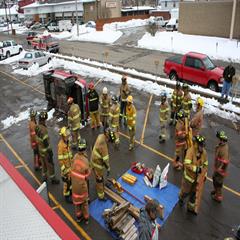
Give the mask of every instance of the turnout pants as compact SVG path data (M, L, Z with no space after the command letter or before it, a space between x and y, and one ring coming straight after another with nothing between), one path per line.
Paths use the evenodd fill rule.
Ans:
M132 147L134 146L135 139L136 127L135 126L131 127L129 126L128 128L130 140L129 141L129 146Z
M99 199L103 199L105 195L104 192L104 185L103 170L93 169L95 175L96 183L96 188L97 194Z
M160 121L160 132L159 136L162 140L166 140L167 136L167 121Z
M214 190L215 194L216 197L221 198L222 198L222 189L223 185L224 177L219 174L220 173L214 172L212 177L213 181Z
M77 130L73 130L71 131L72 135L72 144L75 148L77 146L78 142L79 141L81 137L80 136L80 129L75 129Z
M75 208L75 213L77 218L81 218L82 215L84 219L87 220L89 219L89 214L88 201L87 199L83 202L78 204L74 204Z
M40 155L40 159L42 166L42 177L44 178L48 176L49 177L51 178L49 179L53 179L55 176L55 172L54 165L53 161L49 161L49 157L47 153L44 155Z
M41 162L39 154L38 147L34 147L36 148L33 148L34 162L34 167L35 169L39 169L41 166L42 165Z
M90 112L91 122L91 128L95 128L96 126L99 127L100 127L100 116L98 111L94 111L96 112Z
M123 117L125 122L126 122L126 111L127 101L121 101L120 108L120 122Z

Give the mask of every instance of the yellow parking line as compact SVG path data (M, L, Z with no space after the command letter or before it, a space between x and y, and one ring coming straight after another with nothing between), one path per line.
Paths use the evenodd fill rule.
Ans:
M144 142L144 138L146 126L148 118L149 112L149 111L151 104L153 96L151 93L149 100L147 109L144 122L142 133L140 140L140 143L143 144Z
M87 240L91 240L90 236L84 231L72 217L61 205L51 193L49 191L49 196L52 201L53 201L56 206L60 206L59 207L60 210L65 216L73 225L80 233L83 237L83 238ZM7 141L3 136L4 135L0 134L0 138L2 138L5 144L17 159L23 166L24 164L24 166L26 170L33 178L40 186L41 184L41 183L38 179L33 173L29 167L28 167L24 161L16 152L13 148Z

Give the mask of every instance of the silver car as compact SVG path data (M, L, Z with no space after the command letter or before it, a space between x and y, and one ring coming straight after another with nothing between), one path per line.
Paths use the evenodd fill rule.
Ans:
M30 52L26 52L24 58L20 60L19 61L19 67L24 68L22 69L27 69L33 65L34 64L38 64L40 66L44 65L50 62L51 58L52 57L40 51L32 51Z

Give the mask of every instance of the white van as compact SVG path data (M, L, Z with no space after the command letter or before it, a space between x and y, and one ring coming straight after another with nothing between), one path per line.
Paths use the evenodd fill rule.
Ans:
M174 18L171 18L167 24L166 27L166 31L177 31L178 29L178 19Z

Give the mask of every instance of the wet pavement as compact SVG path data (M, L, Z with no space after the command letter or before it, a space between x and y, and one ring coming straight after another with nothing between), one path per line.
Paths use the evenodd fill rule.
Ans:
M182 240L222 239L227 236L231 236L233 228L240 224L240 187L239 183L240 175L239 146L240 138L238 132L232 128L230 122L222 119L211 116L205 116L203 132L207 139L207 143L206 147L208 154L209 162L208 179L205 185L200 213L196 216L191 215L177 205L172 212L161 230L159 238L166 240L175 240L176 238ZM132 88L134 100L134 103L137 110L137 128L136 139L137 141L135 151L129 152L128 149L127 129L123 126L121 128L121 145L119 151L114 150L113 146L109 145L111 172L111 177L117 178L130 168L131 162L138 161L144 162L146 166L155 168L158 163L162 169L166 164L171 161L174 156L174 129L169 127L169 140L164 144L158 144L159 123L158 108L159 97L153 96L149 109L149 114L146 121L146 113L151 96L144 92L139 92ZM0 122L8 116L15 116L33 106L39 109L45 108L46 104L43 88L42 76L40 75L31 78L12 74L11 66L6 66L0 65L0 87L1 91L0 112ZM35 188L39 187L35 177L41 181L41 173L33 171L33 157L29 142L27 120L25 120L6 129L0 124L0 133L3 139L0 138L0 149L17 168L20 172L31 184ZM219 204L211 200L210 195L212 188L211 176L213 167L213 162L214 150L216 143L215 132L220 129L227 131L229 139L231 162L229 166L229 176L225 179L224 199L223 203ZM49 190L54 197L51 201L51 205L62 218L73 230L82 239L89 239L104 240L112 239L108 232L101 227L92 217L88 226L76 223L74 217L74 209L72 205L65 203L62 193L62 184L58 186L53 186L49 183ZM63 116L63 121L59 121L56 116L47 122L51 142L54 152L55 169L59 178L60 178L56 154L59 137L58 134L58 129L66 123ZM81 135L87 140L89 149L92 147L100 130L92 130L88 126L81 130ZM181 182L181 173L173 171L171 167L170 170L168 180L179 187ZM96 88L100 92L104 86L107 86L110 92L118 93L119 86L105 82L99 82ZM92 176L90 182L90 196L91 200L96 199L95 182ZM22 159L29 168L20 165L19 159ZM58 205L52 201L57 199ZM10 76L5 75L3 72L10 74ZM145 121L146 123L146 129L144 126ZM91 80L86 78L88 82Z

